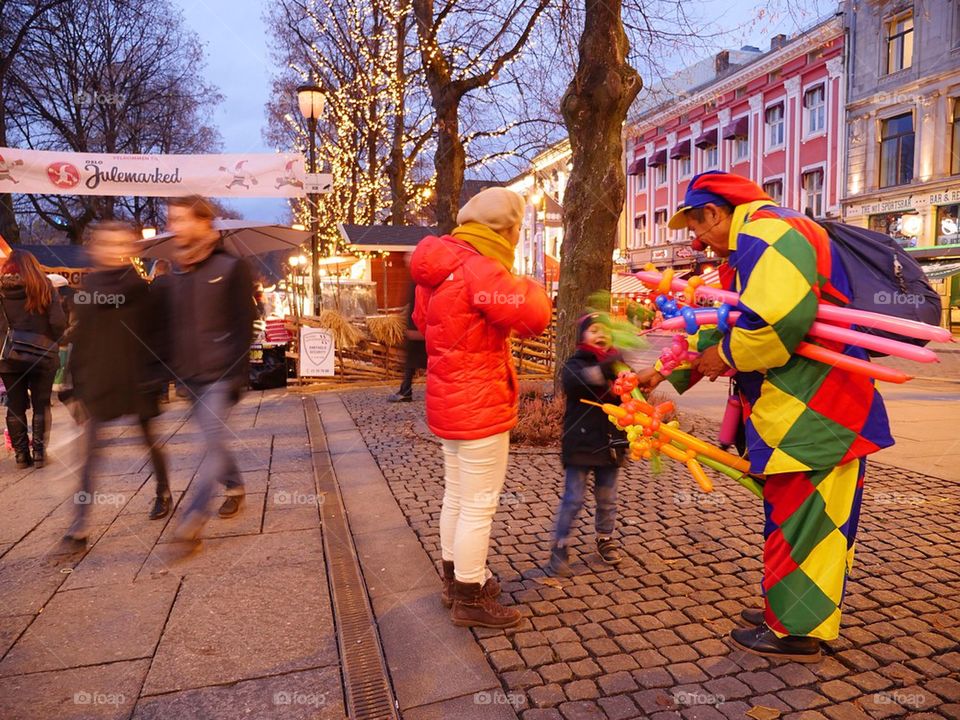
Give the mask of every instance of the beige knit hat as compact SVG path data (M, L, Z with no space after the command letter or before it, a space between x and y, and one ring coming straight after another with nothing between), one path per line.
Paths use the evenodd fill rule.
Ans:
M460 210L457 216L457 223L461 225L470 222L476 222L484 225L497 232L503 231L522 223L525 205L524 200L519 194L501 187L492 187L481 191L472 197Z

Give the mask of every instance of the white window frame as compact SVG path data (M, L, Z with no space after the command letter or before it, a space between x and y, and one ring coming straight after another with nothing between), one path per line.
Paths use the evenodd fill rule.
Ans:
M820 200L820 210L819 214L814 207L814 217L819 218L825 217L828 206L827 204L826 191L828 184L826 165L823 163L818 163L813 165L802 167L800 175L801 201L802 212L805 211L809 205L808 198L808 192L804 182L804 177L817 172L821 173L821 186L819 190Z
M691 155L689 155L678 157L678 179L685 179L691 177L693 164Z
M821 136L826 134L827 120L828 92L827 78L822 78L802 88L800 102L802 110L803 121L803 139L810 139ZM805 107L805 98L808 93L818 87L822 88L823 94L823 100L822 105L813 110L819 109L820 113L821 125L815 129L811 129L810 124L810 120L813 115L812 110Z
M636 214L634 220L634 239L633 248L640 248L645 246L647 242L647 229L646 212L644 211ZM643 219L642 227L637 227L637 221Z
M751 143L748 130L748 136L745 138L733 138L733 148L731 164L739 163L750 160L751 150ZM744 118L748 119L749 126L749 112L748 114L735 118L730 122L735 123ZM746 150L745 154L741 156L738 152L741 146L741 142L745 146Z
M666 207L655 209L654 216L655 234L653 239L655 247L657 246L669 244L669 230L668 226L669 218L669 214ZM664 219L662 223L658 222L657 218L662 213Z
M657 187L662 187L668 185L668 173L669 157L666 163L656 166L655 170L656 174L655 182Z
M785 192L785 174L781 174L764 178L761 185L766 193L765 186L771 183L778 182L780 183L781 198L774 198L774 200L779 205L783 204Z
M787 99L785 95L765 104L762 117L764 129L764 142L765 154L771 152L783 150L786 144L787 128L786 129L787 107ZM780 136L780 140L778 144L771 144L771 130L774 126L767 122L767 112L772 108L779 105L782 111L782 116L779 123L781 128Z
M648 169L645 164L644 171L635 176L636 180L636 191L645 191L647 188L647 176Z

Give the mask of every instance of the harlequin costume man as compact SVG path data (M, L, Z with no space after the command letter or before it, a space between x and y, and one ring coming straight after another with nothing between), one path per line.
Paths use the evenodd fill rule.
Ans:
M706 327L690 339L691 349L702 353L691 366L671 372L668 379L682 392L704 375L712 381L732 367L743 406L747 452L752 473L764 479L764 610L745 610L739 620L748 627L732 631L729 639L735 648L768 657L805 662L820 660L820 643L838 638L845 581L852 563L863 490L866 455L893 444L883 401L870 378L793 354L813 324L819 303L847 305L851 287L845 269L833 253L826 231L802 213L778 206L759 186L743 177L715 171L696 175L688 186L683 204L669 222L671 229L689 229L697 243L711 247L726 263L720 267L724 287L740 293L739 320L726 332ZM861 348L816 340L819 344L857 358L868 357ZM655 367L640 378L649 391L664 378Z

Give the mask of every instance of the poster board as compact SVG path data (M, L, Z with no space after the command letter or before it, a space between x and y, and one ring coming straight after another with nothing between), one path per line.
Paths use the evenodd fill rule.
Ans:
M300 330L299 377L334 377L335 351L332 333L327 329L302 326Z

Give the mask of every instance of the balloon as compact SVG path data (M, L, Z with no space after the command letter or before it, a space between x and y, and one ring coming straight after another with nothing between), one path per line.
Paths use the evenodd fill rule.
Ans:
M913 378L898 370L841 354L807 342L802 342L797 345L794 352L799 355L861 375L888 382L901 384Z

